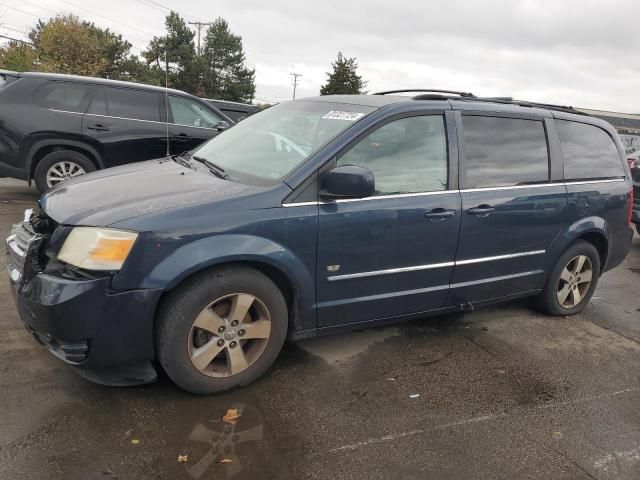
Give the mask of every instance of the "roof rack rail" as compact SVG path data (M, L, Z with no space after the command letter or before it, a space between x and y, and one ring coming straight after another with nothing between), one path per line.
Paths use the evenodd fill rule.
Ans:
M575 114L589 116L588 114L575 109L571 106L565 106L552 104L532 102L530 101L517 100L510 97L476 97L474 98L464 98L460 100L466 100L479 102L494 103L512 105L534 108L538 108L565 112Z
M400 93L421 92L425 92L439 94L447 94L456 95L462 98L477 98L473 93L449 90L437 89L398 89L394 90L384 91L373 93L373 95L386 95ZM420 95L420 97L428 97L429 96ZM438 95L437 98L441 98ZM427 99L429 98L422 98Z

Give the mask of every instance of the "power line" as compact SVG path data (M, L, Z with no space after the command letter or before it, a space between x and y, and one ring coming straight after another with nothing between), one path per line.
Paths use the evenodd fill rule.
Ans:
M201 53L201 31L204 26L208 26L212 24L211 22L203 22L197 21L195 22L188 22L188 24L197 26L196 27L198 32L197 35L197 50L199 56Z
M296 91L298 83L298 79L303 76L302 75L302 74L296 73L294 72L289 74L293 77L293 100L295 100L296 96Z
M25 3L32 6L33 7L38 8L42 10L46 11L54 15L57 15L59 12L54 11L37 4L34 3L27 0L21 0L22 3Z
M121 22L117 20L110 18L86 8L75 4L67 0L63 0L61 1L75 8L79 9L108 21L125 27L130 29L135 30L152 38L155 36L154 34L138 28Z
M204 21L204 19L194 15L187 13L165 5L161 3L154 0L135 0L140 3L151 8L164 13L169 12L175 12L185 17L189 17L196 20L200 21Z
M5 7L21 13L29 15L39 19L41 17L33 13L14 7L10 5L2 5Z
M0 34L0 38L6 39L12 41L30 45L34 45L31 42L15 38L3 35Z

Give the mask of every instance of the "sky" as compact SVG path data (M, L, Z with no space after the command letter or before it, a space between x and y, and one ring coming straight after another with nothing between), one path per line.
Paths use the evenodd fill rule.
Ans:
M290 99L292 94L292 71L300 74L297 98L317 95L339 50L347 57L357 57L360 73L368 83L368 92L401 88L436 88L467 91L484 96L509 96L527 100L640 114L640 2L636 0L421 0L340 0L305 1L269 0L0 0L0 35L26 38L25 32L40 18L46 19L57 12L71 13L120 33L134 45L134 54L142 51L153 36L163 34L167 8L176 10L189 21L210 21L220 16L228 21L233 32L242 36L249 66L256 69L256 100L272 102Z

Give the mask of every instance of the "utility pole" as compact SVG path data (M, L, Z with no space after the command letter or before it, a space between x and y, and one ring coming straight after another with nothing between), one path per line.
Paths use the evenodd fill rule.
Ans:
M293 100L295 100L296 96L296 91L298 83L298 79L303 76L301 75L303 74L296 73L290 73L290 75L294 78L293 83Z
M208 26L211 25L211 22L201 22L197 21L199 22L188 22L188 24L193 25L195 25L198 31L197 38L197 47L198 55L202 54L201 53L201 31L204 26Z

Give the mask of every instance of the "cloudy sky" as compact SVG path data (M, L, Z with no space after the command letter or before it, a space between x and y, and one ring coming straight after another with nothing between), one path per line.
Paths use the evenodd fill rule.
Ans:
M479 95L511 96L532 100L640 114L640 3L636 0L421 0L300 1L266 0L0 0L0 34L24 38L24 32L40 18L47 18L56 12L70 12L120 33L133 43L135 52L141 52L152 36L163 34L163 20L168 8L176 10L188 20L210 21L220 15L229 21L232 31L243 36L248 64L256 69L257 99L275 102L290 98L292 90L290 72L302 73L297 96L316 95L337 52L358 58L361 73L368 82L369 91L409 87L426 87L471 91Z

